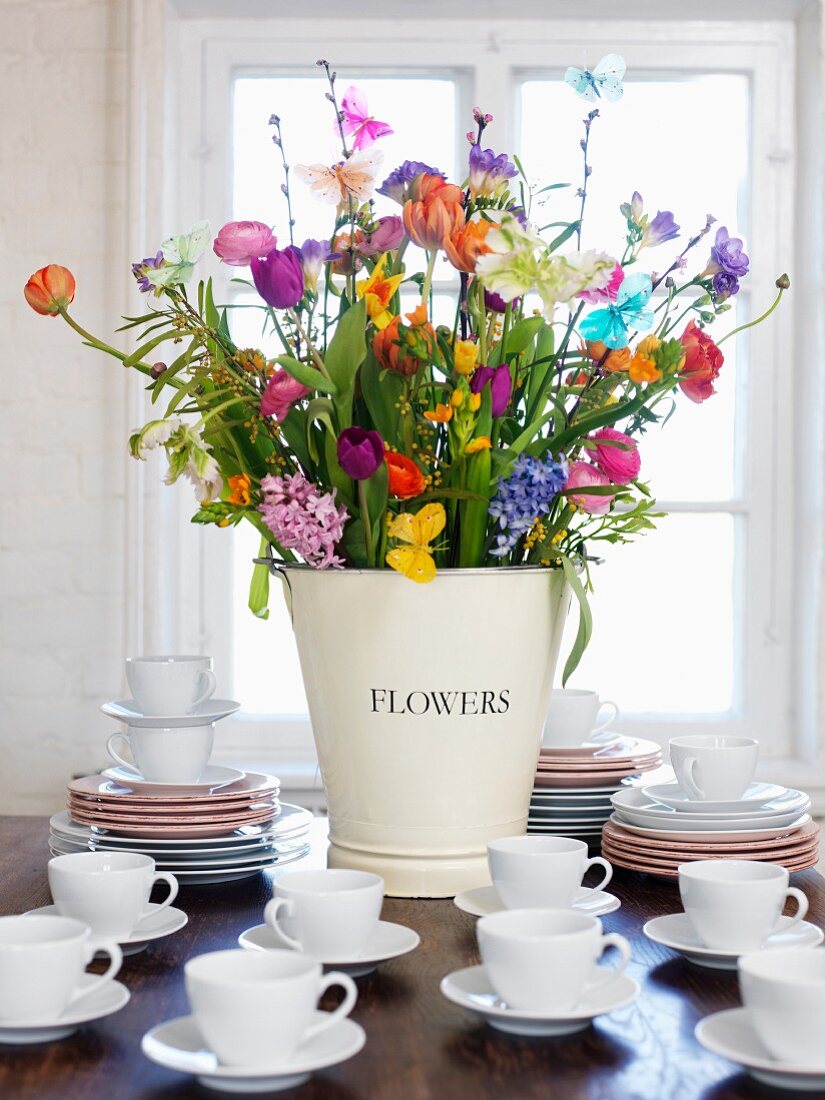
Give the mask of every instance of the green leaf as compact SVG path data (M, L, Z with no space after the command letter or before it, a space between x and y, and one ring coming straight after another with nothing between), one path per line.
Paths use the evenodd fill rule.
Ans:
M507 336L504 357L521 354L531 343L545 323L541 316L531 316L523 319L515 324Z
M366 302L362 300L345 311L338 321L334 335L328 346L325 363L328 373L341 396L350 396L354 389L355 376L366 355L366 340L365 336L366 318ZM349 424L341 424L342 429Z
M309 388L333 395L339 393L336 384L325 376L321 371L289 356L277 356L275 362L286 370L294 378Z
M366 510L372 536L372 545L375 551L380 545L381 525L384 521L388 500L388 471L386 463L382 463L371 477L360 482L361 492L361 499L366 508L361 511ZM380 566L380 562L374 560L369 564Z
M396 441L400 435L400 422L401 416L398 404L404 393L404 378L396 372L383 370L371 353L361 367L360 378L361 391L370 416L376 428L385 440Z
M549 251L554 252L572 236L576 233L580 226L580 221L576 220L568 225L550 244Z
M270 574L268 564L256 564L253 568L248 599L249 608L255 616L261 619L268 619L269 615L268 604L269 598ZM269 540L262 535L258 557L266 557Z
M578 666L592 636L592 614L584 587L579 577L575 566L569 557L564 554L559 554L565 577L578 602L579 608L579 620L577 633L563 672L562 684L564 688L572 674Z
M132 367L141 362L152 351L163 342L171 339L180 338L180 332L176 329L166 331L139 347L132 353L123 360L123 367Z

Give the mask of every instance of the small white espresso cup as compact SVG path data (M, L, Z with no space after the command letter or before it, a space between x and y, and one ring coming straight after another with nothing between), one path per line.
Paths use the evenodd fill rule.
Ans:
M216 689L217 683L212 667L212 658L207 656L174 655L126 657L126 675L133 697L140 707L144 715L156 715L177 716L191 713L195 706L211 697Z
M488 863L492 880L501 900L508 909L535 908L569 908L582 884L582 880L589 868L600 865L604 870L604 876L594 889L603 889L611 880L613 871L610 863L602 857L588 858L588 847L583 841L561 837L521 836L501 838L488 842Z
M187 784L198 782L208 766L213 747L214 724L172 728L161 728L129 726L126 733L116 732L107 740L107 751L114 761L135 774L135 778L142 778L150 782ZM123 754L130 751L133 761Z
M743 952L759 949L776 928L786 900L792 896L796 901L797 909L792 924L801 922L807 913L808 901L803 891L789 886L789 873L783 866L758 861L727 859L710 859L679 865L679 888L684 909L697 935L705 946L721 950Z
M11 1021L18 1023L54 1021L72 1005L113 979L120 969L122 958L120 947L114 942L92 942L88 925L67 917L51 915L0 916L0 1022ZM81 988L85 969L97 951L104 951L110 958L109 968L93 985Z
M479 919L477 933L481 957L491 983L500 997L511 1007L525 1010L555 1012L573 1008L590 992L613 981L625 968L630 958L630 948L626 939L617 933L604 934L599 919L584 914L554 909L523 909L496 913ZM599 969L596 964L608 946L615 946L622 956L617 969Z
M170 872L156 872L155 860L147 855L125 852L81 852L57 856L49 861L47 870L50 889L57 909L62 916L74 918L89 926L93 942L112 940L121 942L129 938L142 918L148 915L150 893L155 882L164 881L169 885L169 894L159 906L164 908L170 905L178 894L178 882Z
M288 946L326 961L335 961L353 955L366 945L377 930L384 895L384 882L380 876L366 872L342 869L284 871L275 881L272 900L265 907L265 921Z
M738 962L739 982L743 1002L751 1017L754 1029L767 1051L776 1059L801 1065L821 1065L825 1039L825 947L811 948L780 948L743 955Z
M680 787L691 800L732 800L741 798L752 782L755 773L759 751L759 743L755 739L738 737L710 735L696 735L671 739L669 744L671 763Z
M601 701L597 692L588 690L568 689L554 689L552 694L542 736L542 745L547 747L558 746L577 746L588 740L598 740L619 715L619 708L611 701ZM597 716L603 707L612 708L613 713L597 725Z
M323 976L320 963L311 957L288 950L257 952L233 949L201 955L185 963L185 982L187 994L200 1031L222 1065L250 1067L277 1064L289 1057L298 1045L332 1026L350 1013L358 998L354 981L348 975L334 971ZM341 986L345 991L344 1002L318 1022L312 1023L320 996L332 986Z

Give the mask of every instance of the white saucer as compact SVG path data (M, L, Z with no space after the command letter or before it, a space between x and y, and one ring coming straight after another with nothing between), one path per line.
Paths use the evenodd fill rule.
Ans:
M84 997L57 1018L33 1022L17 1023L6 1021L0 1022L0 1044L32 1044L53 1041L71 1035L82 1024L102 1018L117 1012L127 1004L130 998L129 990L116 980L101 984L101 975L85 974L80 984L83 989L101 985L100 989Z
M322 960L323 964L343 971L354 977L359 977L371 972L382 962L411 952L420 944L420 937L415 931L403 925L380 920L375 936L365 947L355 954ZM245 931L239 936L238 943L243 948L254 950L268 950L289 947L268 924L261 924Z
M206 1047L193 1016L183 1016L157 1026L144 1035L141 1045L144 1054L152 1061L166 1068L197 1076L199 1083L209 1088L232 1093L252 1093L278 1091L296 1087L305 1082L313 1071L343 1062L358 1053L367 1039L363 1028L347 1017L299 1047L290 1058L278 1066L250 1068L220 1065L215 1054ZM312 1022L317 1023L329 1014L316 1011Z
M210 724L220 720L240 709L241 704L237 701L211 698L195 706L190 714L165 716L155 715L144 715L139 706L134 699L109 702L101 706L101 711L108 716L135 727L167 728L180 728Z
M643 932L651 940L678 952L695 964L714 969L736 971L738 957L745 952L727 951L707 947L699 940L685 912L656 917L644 925ZM776 931L769 936L761 950L767 950L785 947L814 947L821 943L825 937L823 930L804 920L788 930L793 918L784 916L780 920Z
M552 1013L509 1008L496 994L482 965L460 970L446 976L440 984L441 993L454 1003L481 1016L493 1027L512 1034L531 1036L557 1036L572 1033L586 1028L594 1017L622 1008L636 1000L640 988L637 982L623 974L582 998L577 1007Z
M683 812L703 814L736 815L751 813L780 813L793 811L809 802L808 797L802 792L779 785L760 782L751 784L740 799L724 800L693 800L676 782L645 786L641 788L643 794L666 807Z
M749 1011L745 1008L736 1008L715 1013L701 1020L695 1028L696 1038L705 1048L743 1066L757 1081L782 1089L809 1091L825 1090L825 1058L815 1067L777 1061L767 1051L753 1028Z
M149 903L150 913L138 923L131 936L119 942L124 956L137 954L145 949L151 941L168 936L182 929L188 923L188 916L183 911L172 906L161 908L157 903ZM49 905L31 911L26 915L60 915L56 905Z
M454 904L460 909L474 916L481 917L502 911L506 908L493 885L461 892L454 897ZM604 891L581 887L574 899L572 909L593 916L600 916L620 909L621 901L613 895Z
M127 784L132 791L148 793L155 791L171 797L177 794L187 794L197 791L212 791L244 779L246 772L233 768L209 765L199 781L187 784L160 782L145 780L137 771L121 766L109 768L102 772L103 776L120 784Z

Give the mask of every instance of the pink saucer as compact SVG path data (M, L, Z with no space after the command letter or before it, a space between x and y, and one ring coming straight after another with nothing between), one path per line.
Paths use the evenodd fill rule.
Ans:
M129 813L122 812L112 813L105 808L89 808L70 799L68 805L71 816L76 819L106 820L126 826L134 824L175 824L179 823L194 824L209 823L218 820L230 822L244 822L248 819L263 814L271 815L279 809L278 800L263 800L245 807L235 808L215 807L211 809L204 807L196 812L187 806L181 809L171 806L149 811Z
M210 790L199 787L192 788L185 785L169 787L164 790L157 789L157 793L150 793L140 789L133 789L123 783L115 781L102 775L90 776L75 780L68 784L69 791L80 796L153 802L173 800L178 801L199 801L232 800L248 794L261 794L278 788L281 782L277 777L262 773L247 772L245 777L230 784Z

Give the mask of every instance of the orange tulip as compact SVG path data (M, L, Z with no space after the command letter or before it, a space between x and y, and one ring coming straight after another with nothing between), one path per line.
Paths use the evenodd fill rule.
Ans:
M476 262L480 256L491 251L490 247L485 243L485 239L490 229L494 227L494 223L481 219L476 221L468 222L454 228L451 234L444 241L443 247L451 264L459 270L469 273L474 273Z
M50 264L36 271L29 279L24 288L24 295L31 308L41 315L57 316L61 308L66 308L74 299L76 284L73 274L66 268L55 264Z
M447 183L439 176L425 173L418 178L414 190L414 197L407 201L403 209L403 221L407 234L416 245L431 251L444 247L444 242L456 228L464 224L465 217L462 204L463 194L458 186Z
M426 484L424 476L417 464L411 459L404 455L393 452L386 452L385 457L389 480L389 494L399 499L410 499L423 492Z

